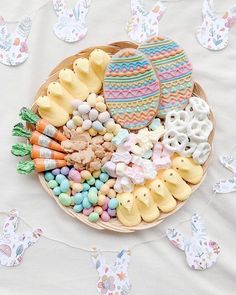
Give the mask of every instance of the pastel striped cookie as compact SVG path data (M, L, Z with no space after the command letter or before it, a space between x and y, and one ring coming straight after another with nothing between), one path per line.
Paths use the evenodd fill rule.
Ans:
M106 103L111 115L117 123L118 123L124 128L132 130L140 129L150 124L150 123L156 115L159 103L160 93L160 85L154 69L151 63L145 55L136 49L128 48L120 51L113 56L106 70L104 81L104 96Z
M158 74L160 80L161 94L161 101L159 107L158 113L158 117L164 118L169 111L173 110L177 110L184 109L188 103L189 98L192 96L193 87L192 72L192 67L184 50L174 41L168 38L157 36L159 37L154 37L145 43L140 45L138 49L146 55L150 60L154 66Z

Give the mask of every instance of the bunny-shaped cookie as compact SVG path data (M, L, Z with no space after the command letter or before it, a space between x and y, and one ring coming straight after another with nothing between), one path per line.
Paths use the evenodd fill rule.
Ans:
M202 8L203 19L203 23L199 27L197 31L197 38L200 44L204 47L211 50L220 50L226 47L228 43L228 38L230 28L236 23L236 6L232 7L227 11L225 13L222 17L218 17L215 12L213 6L213 0L204 0Z
M22 18L17 25L16 30L12 33L8 33L7 26L2 16L0 16L0 62L5 65L12 66L16 66L23 63L28 57L28 48L26 42L31 29L32 21L30 17L26 17Z
M233 172L233 178L227 180L223 180L216 183L213 188L213 191L217 193L226 193L235 192L236 190L236 158L235 158L232 156L221 156L219 159L222 165L228 169L232 172Z
M188 265L195 270L203 270L209 268L215 264L218 256L220 252L220 248L218 244L208 238L206 231L205 225L203 219L197 214L193 214L191 223L192 227L192 233L193 235L191 239L187 239L182 233L174 229L168 229L166 233L171 243L176 247L185 252L186 257Z
M29 231L19 235L15 233L16 228L17 226L17 222L19 214L17 210L13 209L9 214L5 221L3 228L3 233L0 237L0 264L6 266L15 266L21 263L23 259L23 255L26 249L36 243L42 233L42 229L36 229L32 232Z
M146 12L143 6L142 0L131 0L131 18L128 20L126 28L129 37L134 41L140 43L142 43L148 40L151 36L155 36L159 34L158 33L159 22L162 17L164 13L166 8L162 2L158 1L151 10L150 12Z
M75 42L84 38L87 32L87 27L85 23L85 19L87 15L91 0L79 0L73 9L67 8L64 0L53 0L54 9L58 17L57 21L53 29L56 36L60 39L66 42Z
M92 259L97 271L99 275L99 279L97 283L97 288L98 294L107 295L126 295L130 293L131 286L128 275L128 268L130 260L130 256L131 254L129 250L123 250L118 253L116 259L115 263L112 265L107 264L104 257L99 250L94 249L92 253Z

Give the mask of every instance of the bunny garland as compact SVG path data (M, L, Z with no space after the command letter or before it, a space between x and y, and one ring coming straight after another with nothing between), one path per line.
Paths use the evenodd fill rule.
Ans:
M206 232L206 228L202 217L197 214L194 214L191 221L193 238L188 239L181 233L174 229L168 229L166 233L168 238L173 245L181 250L185 252L187 262L190 267L195 270L204 270L213 266L216 262L218 256L220 252L220 248L217 243L209 239Z
M17 25L15 32L11 33L8 32L6 23L3 17L0 15L0 62L5 65L12 66L16 66L21 64L25 62L28 57L28 47L26 41L30 32L32 23L32 19L29 17L25 17L21 19Z
M199 27L197 31L197 38L200 44L204 47L210 50L215 50L215 51L223 49L227 46L229 37L229 31L236 22L236 6L233 7L226 11L222 17L217 17L213 7L213 0L204 0L202 8L203 20L202 24Z
M53 30L56 36L63 41L71 43L71 42L75 42L80 40L84 38L87 33L87 27L85 21L91 1L89 0L78 0L74 8L67 8L64 0L53 0L53 6L56 13L58 17L56 24L54 26Z
M26 249L36 243L42 233L42 229L36 229L31 232L26 232L19 235L15 233L19 214L17 210L13 209L9 214L5 221L3 228L3 233L0 237L0 264L4 266L14 266L18 265L22 262L24 253Z
M226 168L233 172L233 178L227 180L223 180L216 183L213 188L213 191L217 193L226 193L235 192L236 190L236 158L235 158L231 156L220 156L219 159L221 164Z
M110 265L106 263L104 256L102 255L100 251L95 249L92 253L92 260L97 270L99 275L99 279L97 284L97 288L98 294L105 295L126 295L130 293L131 286L128 275L128 267L129 265L131 252L128 250L124 250L120 251L117 255L116 260L114 265Z
M134 41L140 43L147 41L150 37L158 35L159 27L159 23L166 9L165 5L160 1L158 1L151 10L150 12L146 12L143 6L142 0L131 0L131 17L128 21L126 26L126 30L129 37Z

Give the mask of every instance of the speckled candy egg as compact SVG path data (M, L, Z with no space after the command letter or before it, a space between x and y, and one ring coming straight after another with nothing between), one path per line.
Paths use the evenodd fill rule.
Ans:
M192 67L186 54L182 48L174 41L168 38L159 36L158 37L154 37L145 43L140 45L138 49L145 54L149 58L156 70L158 74L160 80L161 94L161 101L159 106L158 115L160 118L164 118L169 111L173 110L177 110L184 109L188 103L189 98L192 96L193 87L192 74Z
M149 124L156 114L159 103L160 91L159 81L153 68L150 62L145 55L136 49L128 48L120 51L113 56L106 70L104 81L104 96L106 103L111 115L122 127L133 130L141 129Z

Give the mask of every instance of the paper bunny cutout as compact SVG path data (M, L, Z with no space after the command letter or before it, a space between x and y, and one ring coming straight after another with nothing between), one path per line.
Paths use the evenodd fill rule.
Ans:
M67 8L64 0L53 0L54 9L58 17L57 21L53 28L55 35L60 39L66 42L75 42L84 38L87 32L87 27L85 23L86 18L91 1L92 0L78 0L74 8Z
M230 156L220 156L219 159L221 164L232 172L233 172L233 176L231 179L225 180L220 181L215 184L213 188L213 191L217 193L226 193L235 192L236 190L236 160L234 157Z
M36 243L42 233L42 229L36 229L30 233L29 231L18 235L15 232L17 227L17 223L19 214L17 210L13 209L9 214L5 221L3 228L3 234L0 235L0 264L4 266L14 266L18 265L22 262L24 253L26 249Z
M187 239L182 233L174 229L168 229L166 233L168 238L173 245L183 251L185 251L185 253L188 265L195 270L203 270L209 268L215 264L218 256L220 252L220 248L217 243L209 239L206 232L206 228L203 220L198 214L194 214L191 221L192 229L192 233L193 235L191 239Z
M150 12L146 12L143 6L142 0L131 0L131 17L128 21L126 26L126 30L129 37L135 42L142 43L148 40L152 36L158 35L159 27L159 23L166 9L163 3L159 1L154 5Z
M222 17L217 17L213 7L213 0L204 0L202 8L203 19L203 23L199 27L197 31L197 38L200 44L204 47L211 50L220 50L226 47L228 43L229 36L229 31L232 26L236 23L236 6L233 7L226 11Z
M25 17L20 20L16 27L16 30L12 33L8 33L7 26L2 16L0 16L0 62L5 65L12 66L16 66L23 63L28 57L28 47L26 41L31 29L32 21L30 17Z
M92 253L92 259L97 271L99 275L99 279L97 283L97 288L98 294L107 295L126 295L130 293L131 286L128 275L128 268L130 260L130 256L131 254L129 250L123 250L118 253L116 259L115 263L112 265L107 264L104 257L99 250L94 249Z

